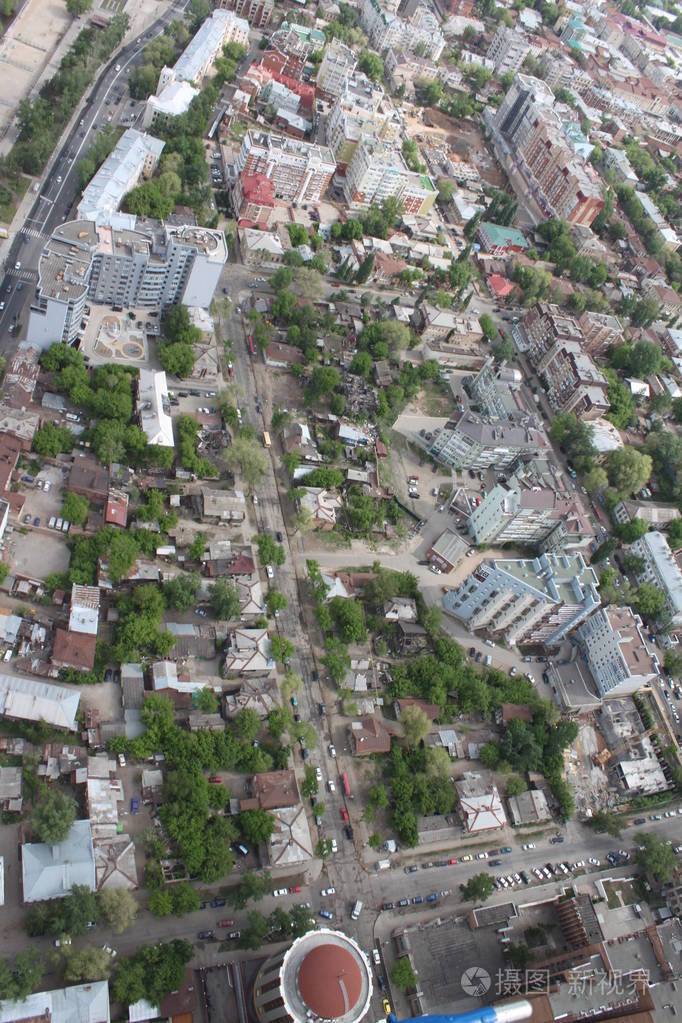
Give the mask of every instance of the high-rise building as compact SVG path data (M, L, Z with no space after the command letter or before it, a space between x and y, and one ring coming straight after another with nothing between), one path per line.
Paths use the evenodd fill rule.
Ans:
M162 309L177 302L206 308L210 305L228 255L224 234L219 231L189 226L172 226L153 221L131 218L134 228L98 225L91 221L71 221L58 227L46 244L39 262L36 301L31 307L27 333L28 341L42 349L57 341L72 342L78 334L86 300L120 309L139 307Z
M522 198L528 193L543 217L563 219L572 224L590 225L604 205L601 184L592 170L575 150L558 115L553 109L554 95L545 81L518 73L496 113L488 117L495 143L505 159L514 164L519 174L512 176L512 182Z
M111 217L118 209L125 195L136 186L141 176L151 177L157 165L165 143L151 135L129 128L123 134L114 148L85 189L77 210L77 218L94 221L107 225L111 223Z
M245 135L236 162L236 172L251 175L263 174L273 182L275 198L291 202L317 202L323 197L336 169L336 164L332 152L328 147L293 139L281 134L248 130Z
M490 422L471 410L460 413L445 424L435 436L429 448L429 455L444 464L455 468L481 470L493 467L500 470L511 466L519 457L536 455L548 445L543 431L530 419L525 423Z
M216 7L233 11L237 15L247 21L254 28L263 28L270 22L274 8L274 0L219 0Z
M641 618L628 607L609 606L596 611L577 629L577 640L602 697L618 697L634 693L643 686L655 679L658 673L658 658L649 651L645 641Z
M337 1023L360 1023L369 1009L373 986L371 969L368 959L355 940L341 932L323 928L298 937L289 948L268 958L261 967L254 982L253 997L255 1013L260 1023L309 1023L312 1019L333 1020Z
M406 213L414 215L426 215L434 205L438 190L427 174L410 171L398 149L373 138L363 138L358 145L347 168L343 189L346 203L353 209L361 209L380 204L390 196L400 200Z
M511 71L515 72L519 71L526 57L530 51L530 45L522 33L501 25L497 31L487 51L487 58L494 63L494 75L499 76Z
M338 171L343 171L351 160L362 138L376 138L384 142L391 143L400 139L403 128L403 119L390 102L381 88L372 82L363 74L356 72L352 78L346 80L344 89L332 107L326 122L326 140L335 158Z
M482 629L489 635L505 640L509 645L539 643L549 647L557 644L573 629L583 622L600 604L597 576L593 568L587 566L579 553L557 555L545 554L533 559L499 559L483 562L456 588L450 590L443 598L443 609L463 623L471 631Z
M410 4L409 20L404 20L380 5L379 0L362 0L360 7L360 24L367 34L373 48L380 52L392 47L411 51L418 47L425 55L437 61L446 45L438 21L432 11L422 4L416 5Z
M352 50L337 39L333 39L326 48L318 70L317 79L317 86L320 91L331 97L338 97L344 92L347 80L354 72L357 62L357 58Z

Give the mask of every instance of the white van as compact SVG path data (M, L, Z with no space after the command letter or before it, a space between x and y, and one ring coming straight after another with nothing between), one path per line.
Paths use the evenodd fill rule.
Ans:
M486 655L485 660L484 658L484 663L486 667L490 667L492 662L492 658L491 655Z
M357 900L354 905L351 914L351 919L356 920L358 919L363 907L363 903L361 900Z

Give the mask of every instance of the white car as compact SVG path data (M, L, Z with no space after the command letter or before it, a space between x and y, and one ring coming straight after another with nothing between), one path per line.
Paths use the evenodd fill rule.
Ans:
M325 889L322 889L320 893L322 897L333 895L337 892L336 891L335 887L332 886Z
M333 780L329 779L328 782L328 788L330 793L334 793L336 791L335 784Z
M15 263L15 271L19 271L20 270L22 265L20 260Z
M322 780L322 775L321 768L316 766L315 771L316 780L319 782Z
M337 853L338 849L338 846L336 838L332 838L331 841L331 847L332 853Z
M481 852L477 854L477 859L481 860L485 860L488 859L488 853L486 852Z
M600 866L600 861L599 859L594 857L589 857L588 862L592 865L596 866Z
M336 758L336 751L335 747L333 743L330 743L328 749L329 754L332 758Z
M115 950L110 946L106 944L102 946L102 950L109 954L110 956L114 957L117 955L117 951Z
M272 566L270 565L266 565L266 572L268 579L273 579L274 577L274 571Z
M288 895L288 889L286 888L280 888L282 889L277 889L273 890L273 896L276 897L284 896Z
M528 851L526 850L531 850L536 848L535 843L527 843L522 846L523 850Z
M118 762L120 767L122 768L126 766L126 759L124 754L119 752L118 757Z
M375 947L372 951L372 955L374 964L378 966L381 962L380 954L378 949Z

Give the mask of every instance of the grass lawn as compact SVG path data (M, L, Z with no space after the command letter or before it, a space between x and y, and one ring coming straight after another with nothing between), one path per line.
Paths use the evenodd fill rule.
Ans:
M0 222L9 225L14 217L19 203L26 192L30 184L30 179L21 175L16 178L4 175L0 179Z

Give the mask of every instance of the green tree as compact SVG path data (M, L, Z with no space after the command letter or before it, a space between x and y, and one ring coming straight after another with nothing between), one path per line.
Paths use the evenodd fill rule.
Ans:
M652 469L652 460L650 456L642 453L631 447L624 447L610 453L607 460L607 472L610 484L622 495L639 492L649 480Z
M408 747L414 749L419 746L425 737L430 732L431 726L429 718L421 707L414 705L409 705L402 712L400 716L400 721L403 728L403 734Z
M224 458L226 465L234 472L238 473L248 489L252 490L263 478L267 470L269 462L267 454L255 439L241 435L234 439L232 444L225 451Z
M492 349L493 355L496 361L500 362L505 361L511 361L515 355L515 349L512 340L506 336L493 344Z
M243 811L239 816L238 823L241 832L246 841L255 846L268 843L274 829L274 819L272 815L261 809Z
M296 648L292 642L284 637L276 636L271 637L271 653L273 658L278 661L285 663L294 655Z
M166 995L182 986L186 965L192 960L194 949L190 942L177 939L165 944L161 943L149 946L143 946L131 957L121 959L112 988L113 999L126 1006L143 999L147 999L153 1004L159 1004Z
M63 947L64 962L64 980L73 983L89 982L109 979L111 973L113 961L112 956L103 949L94 947L86 948L77 951L71 946Z
M617 533L625 543L634 543L648 532L648 524L643 520L637 517L617 527Z
M173 900L169 888L165 887L153 891L150 897L148 907L152 914L159 917L170 916L173 911Z
M235 618L239 615L240 607L239 595L235 585L224 579L218 579L211 587L209 591L209 598L212 611L217 619L228 621Z
M452 200L455 189L455 183L447 178L440 178L438 181L438 193L437 202L441 205L448 205Z
M482 314L479 318L479 324L484 336L490 340L494 340L498 335L498 331L492 318L489 314Z
M384 66L383 61L377 53L367 50L363 50L360 54L358 61L358 67L371 81L379 82L383 79L384 71Z
M35 432L33 438L33 450L38 454L44 457L54 457L63 452L70 452L75 444L75 438L73 433L65 427L57 426L47 420Z
M583 481L585 487L590 495L595 495L603 492L608 487L608 477L605 470L599 466L595 466L584 476Z
M266 599L266 605L270 614L274 614L284 609L288 606L288 600L281 592L275 589L271 589L268 593Z
M252 872L245 874L240 884L229 890L227 894L227 902L235 909L240 910L245 908L249 901L260 901L264 896L271 882L270 874L266 871L262 876Z
M289 669L286 673L284 678L280 686L280 689L283 699L290 700L293 695L299 693L302 688L302 680L300 676Z
M92 0L66 0L67 11L75 17L77 17L89 11L92 7Z
M590 818L589 823L597 832L605 832L613 837L620 838L623 830L623 821L615 814L608 811L598 811Z
M34 806L31 818L31 828L38 841L51 845L63 842L67 837L76 818L76 803L74 799L56 786L48 786L44 784L37 789L34 798Z
M665 671L673 677L679 678L682 674L682 654L673 649L666 650L664 661Z
M197 573L183 573L163 583L163 593L167 606L179 612L187 612L195 602L201 583L201 576Z
M255 950L260 948L268 931L268 921L259 911L253 911L248 914L248 925L246 929L242 931L238 944L240 948Z
M347 600L341 597L335 597L327 604L335 625L339 632L344 643L362 644L367 640L367 632L362 604L359 602Z
M195 355L192 346L181 342L165 344L159 344L158 349L159 361L162 367L167 373L180 379L188 378L191 374L195 363Z
M200 900L198 892L187 883L181 883L171 886L172 907L174 916L182 916L197 911L200 907Z
M636 855L636 861L656 883L662 884L670 880L676 865L676 857L671 846L667 844L666 840L655 833L639 833L636 837L638 848Z
M356 274L356 283L359 285L366 283L371 275L374 266L375 258L374 253L370 253L362 262Z
M346 672L350 667L350 656L344 644L339 640L330 636L325 642L325 655L323 662L329 671L333 679L338 684L344 679Z
M418 978L410 963L409 956L405 955L396 960L391 970L391 978L394 984L404 993L415 988L418 982Z
M512 775L507 779L506 786L506 797L517 796L526 791L527 791L527 784L517 775Z
M5 960L0 960L0 999L7 1000L23 1000L40 985L44 971L43 961L36 949L30 948L18 954L11 965Z
M111 889L105 888L98 894L98 904L101 915L115 933L121 933L131 927L134 922L137 913L138 905L136 900L132 893L125 889Z
M638 555L629 553L623 557L623 566L626 571L636 576L640 575L644 569L645 565L644 559Z
M494 889L492 875L485 873L480 873L470 878L466 884L462 886L463 899L466 901L484 902L489 898Z
M665 593L653 585L648 583L643 583L638 589L635 594L634 601L636 607L640 614L650 619L655 619L660 616L664 609L665 605Z
M84 497L78 494L72 492L67 494L62 506L61 517L76 525L82 525L87 519L89 508L89 501Z

